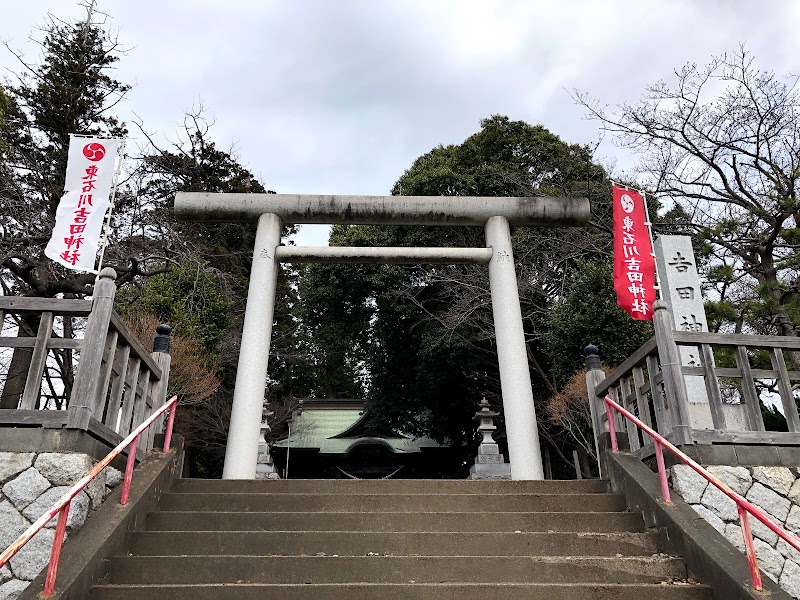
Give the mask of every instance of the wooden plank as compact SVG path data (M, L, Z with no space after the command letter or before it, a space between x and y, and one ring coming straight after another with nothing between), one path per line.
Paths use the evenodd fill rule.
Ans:
M90 418L88 430L91 435L102 441L115 447L124 440L124 437L119 435L111 428L93 418ZM145 450L139 446L137 447L136 460L140 462L145 458L146 454ZM123 456L127 457L127 452L123 452Z
M47 357L47 340L51 335L54 318L53 312L43 312L41 316L34 349L28 371L24 391L20 405L20 409L25 410L33 410L38 408L37 404L41 393L41 387L43 375Z
M646 357L655 352L656 346L655 336L646 342L627 359L610 373L598 386L596 390L596 394L601 397L605 395L608 389L618 381L620 377L629 372L634 366L638 366L644 361Z
M103 422L103 417L106 411L106 400L108 396L109 388L118 336L118 332L109 330L106 335L106 340L101 365L100 377L94 406L93 417L99 421Z
M137 427L144 421L145 417L147 396L149 392L151 373L145 369L140 379L142 382L141 391L140 395L137 395L134 405L133 422L132 420L131 431ZM146 449L145 441L146 437L143 440L140 435L140 443Z
M153 393L158 387L158 381L151 381L147 393L144 397L144 401L145 407L143 417L143 421L147 419L153 412ZM145 447L148 452L152 449L152 445L154 437L155 427L155 421L144 433Z
M33 348L36 344L36 339L29 337L0 337L0 347L15 348ZM47 349L81 349L83 340L79 339L49 338L46 343Z
M787 421L789 432L800 432L800 417L798 414L797 406L793 394L791 382L782 351L780 348L773 348L770 353L770 357L773 368L778 372L777 382L784 410L784 414Z
M633 397L629 390L630 381L628 377L621 377L619 388L623 406L627 411L636 414L636 412L631 404L630 399ZM630 420L623 417L624 422L627 430L630 450L634 451L641 447L639 439L638 430L637 426Z
M153 373L155 379L160 379L162 375L160 369L151 356L151 353L144 347L116 313L112 313L110 321L112 326L131 347L133 355L140 359L151 373Z
M647 425L652 428L653 426L650 408L646 394L642 390L645 386L644 372L642 366L637 366L632 369L633 384L634 388L634 393L636 397L636 403L639 409L639 416L645 423Z
M44 312L51 312L55 315L61 315L77 317L87 317L92 309L92 301L88 300L9 296L0 296L0 309L9 314L34 314Z
M0 409L0 424L5 425L29 427L36 426L48 428L60 428L67 424L67 412L54 410L30 410Z
M15 348L33 348L36 342L35 338L27 337L0 337L0 347Z
M662 436L671 431L671 422L663 394L660 387L660 372L656 356L648 356L646 360L650 385L650 389L656 420L656 429Z
M764 431L765 429L761 412L757 390L756 391L746 346L736 346L737 367L742 371L741 388L745 403L745 409L748 419L748 423L752 431Z
M735 334L696 332L674 331L674 340L680 345L693 345L708 344L712 346L744 346L752 348L779 348L800 350L800 338L784 336L758 336Z
M89 422L89 426L88 430L90 434L113 447L117 446L121 442L123 441L124 437L120 435L111 428L95 419L91 418Z
M162 377L154 386L152 395L153 399L153 406L157 409L161 407L165 403L167 398L168 386L171 363L171 355L167 352L154 352L152 355L153 359L158 363L162 371ZM152 429L154 435L163 431L165 417L163 412L155 422ZM589 400L593 419L597 403L595 399ZM599 433L602 429L595 424L596 430ZM590 389L590 384L587 383L587 389ZM589 375L592 371L587 374L587 382Z
M92 312L87 322L84 338L84 343L78 364L73 391L71 395L69 411L70 415L68 427L74 429L87 430L90 419L95 412L95 405L97 396L98 378L101 368L103 349L109 327L116 290L116 286L113 279L113 269L105 268L101 272L95 284L92 305Z
M114 362L114 371L116 374L112 387L109 399L109 403L104 422L108 426L113 429L116 429L121 407L122 396L125 388L125 384L130 353L130 347L126 344L120 347Z
M751 368L750 372L752 377L756 380L761 379L778 379L781 375L776 369L755 369ZM717 377L738 378L744 377L741 370L737 368L723 368L717 367L715 370ZM683 372L687 375L694 375L705 376L705 369L702 367L691 367L683 366ZM787 376L789 380L800 380L800 371L787 371Z
M713 353L711 346L703 343L700 347L704 381L709 402L714 428L721 430L727 429L722 406L722 398L715 368Z
M637 458L641 460L645 460L651 458L655 455L655 449L654 444L650 441L633 453ZM650 439L648 435L648 440Z
M685 380L682 370L682 361L678 347L675 342L672 318L668 311L663 307L654 311L653 322L658 351L658 355L663 376L665 394L669 399L669 410L672 426L671 431L678 445L693 443L688 408L688 397Z
M81 349L83 344L83 339L68 339L52 337L47 342L47 349Z
M122 407L122 415L117 431L120 435L125 436L131 431L131 421L133 413L137 391L141 360L137 357L133 357L129 362L128 374L126 376L126 382L128 386L125 392Z
M618 423L617 415L616 411L610 411L603 401L603 410L605 417L605 422L608 423L609 417L614 418L614 423L616 430L619 435L620 429ZM616 392L614 388L610 388L612 389L607 390L606 396L608 396L612 401L617 402Z
M735 431L701 430L695 429L693 432L696 442L701 444L724 443L756 444L763 445L769 444L776 445L800 445L800 433L792 432L760 431Z

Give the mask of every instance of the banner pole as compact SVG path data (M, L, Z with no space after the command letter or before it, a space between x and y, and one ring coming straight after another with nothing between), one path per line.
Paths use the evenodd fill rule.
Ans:
M645 214L647 219L646 224L650 238L651 248L651 255L654 260L654 267L655 281L654 286L658 299L662 298L659 272L658 271L658 261L655 252L654 238L652 230L652 224L649 213L646 194L643 190L638 190L643 199Z
M111 218L115 203L116 194L123 161L126 141L124 137L118 149L116 167L110 199L110 204L108 209L104 226L102 241L96 272L98 277L101 269L102 271L102 263L107 245L110 228Z

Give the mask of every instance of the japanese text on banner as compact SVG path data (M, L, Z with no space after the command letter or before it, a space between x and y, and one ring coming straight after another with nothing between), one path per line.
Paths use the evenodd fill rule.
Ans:
M619 305L635 320L652 320L652 306L656 298L655 283L655 262L652 255L650 238L643 198L638 192L614 186L613 191L614 249L614 285Z
M51 238L45 250L46 256L70 269L89 271L94 271L96 258L105 215L111 202L109 198L114 180L117 154L121 139L71 137L70 142L65 183L65 192L59 203L56 214L56 221Z

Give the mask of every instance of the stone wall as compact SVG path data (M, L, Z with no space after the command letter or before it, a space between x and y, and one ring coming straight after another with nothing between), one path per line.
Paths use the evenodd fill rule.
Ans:
M88 472L97 463L89 456L81 453L31 452L0 452L0 551L4 550L36 520L50 508L68 489ZM53 518L0 572L0 600L14 600L48 563L57 519ZM121 472L112 467L108 468L72 500L67 526L67 534L80 528L92 511L98 508L112 490L121 480Z
M727 484L730 488L761 508L791 532L800 535L800 469L781 466L718 466L705 467L710 473ZM735 546L744 552L743 538L735 503L689 467L684 465L675 465L670 469L671 484L675 491L700 515ZM759 567L795 598L800 598L800 554L759 521L751 516L750 521Z

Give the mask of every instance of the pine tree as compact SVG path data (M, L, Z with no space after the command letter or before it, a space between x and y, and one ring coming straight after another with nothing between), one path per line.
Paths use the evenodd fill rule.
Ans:
M46 28L42 46L43 58L39 64L27 64L19 54L21 69L16 82L0 94L0 192L3 205L0 244L0 279L5 293L53 297L60 293L79 297L91 293L95 275L66 270L43 255L43 251L54 225L55 212L63 192L70 133L117 137L126 135L125 127L113 114L113 110L131 87L116 80L109 72L121 55L118 42L106 30L89 21L66 23L51 19ZM139 273L122 263L117 267L123 282Z

